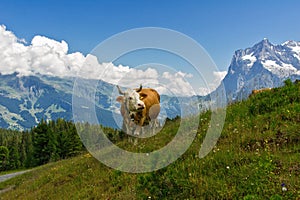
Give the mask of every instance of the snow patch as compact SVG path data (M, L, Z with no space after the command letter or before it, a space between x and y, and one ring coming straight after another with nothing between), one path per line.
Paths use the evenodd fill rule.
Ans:
M291 48L293 52L296 52L292 55L295 57L300 61L300 46L295 46L293 47L289 47Z
M267 70L281 78L285 78L290 76L294 74L300 74L300 71L296 69L293 65L284 63L281 63L281 65L277 64L276 61L272 60L265 60L267 61L263 61L262 64Z
M300 43L295 41L288 41L282 44L282 45L287 47L291 49L292 52L293 50L294 54L292 55L300 61Z
M13 113L8 110L5 106L1 105L0 106L0 113L3 115L1 115L3 119L3 121L7 122L9 125L9 127L7 128L11 129L16 130L14 129L23 130L23 127L17 122L20 121L25 121L19 114Z
M253 57L253 53L252 52L249 56L249 54L242 56L242 60L247 60L251 62L249 63L247 63L248 68L249 67L252 67L254 63L254 61L255 63L257 59L254 55Z

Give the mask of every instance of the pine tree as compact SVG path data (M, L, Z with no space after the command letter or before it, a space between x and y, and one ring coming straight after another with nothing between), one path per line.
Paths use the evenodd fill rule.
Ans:
M26 140L25 138L26 134L24 133L22 133L21 138L21 142L19 147L20 157L20 163L21 167L25 167L25 163L27 158L26 147Z
M66 122L66 121L62 119L58 119L56 122L55 130L57 137L57 145L58 143L57 150L59 155L62 159L70 157L78 154L82 149L82 143L76 131L76 129L75 125L71 122Z
M75 125L72 123L70 122L66 125L68 125L68 132L67 130L68 138L69 151L68 155L69 157L72 156L77 155L81 150L82 152L83 147L82 143L78 134L77 133Z
M23 135L25 143L25 146L26 158L24 162L24 167L29 168L29 167L33 167L34 165L33 148L33 144L32 140L33 134L31 132L27 131L23 134Z
M56 160L56 148L55 144L56 144L55 138L52 131L50 129L47 124L43 119L37 126L37 127L32 130L34 134L34 142L33 140L34 151L33 153L36 165L40 165L48 163L51 160Z
M20 167L20 163L19 146L19 139L15 132L10 143L9 148L9 168L12 169L18 169Z
M0 146L0 171L5 171L7 168L9 157L9 152L8 148L4 146Z

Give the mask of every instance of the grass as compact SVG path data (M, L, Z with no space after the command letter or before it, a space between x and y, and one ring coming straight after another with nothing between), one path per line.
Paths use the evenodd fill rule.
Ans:
M121 185L121 183L131 183L135 180L134 176L122 176L122 174L117 171L112 170L101 164L89 154L85 154L78 157L49 164L36 168L36 169L0 184L1 189L7 188L12 186L14 189L2 194L1 199L79 199L128 199L132 199L134 190L134 184Z
M254 96L243 102L238 102L228 106L226 119L222 134L213 150L203 159L198 158L200 148L210 121L210 112L203 113L200 118L195 140L187 151L177 160L169 166L154 172L138 174L124 173L107 167L92 157L88 153L77 157L45 165L0 184L0 189L11 188L11 190L1 194L0 199L104 199L245 199L300 199L300 101L298 97L300 93L300 86L292 85L276 89ZM173 139L177 131L181 120L178 118L167 122L159 135L146 139L138 139L136 147L125 139L115 142L118 146L132 152L147 152L161 148ZM187 126L191 119L184 119L181 126ZM283 183L288 191L282 191Z

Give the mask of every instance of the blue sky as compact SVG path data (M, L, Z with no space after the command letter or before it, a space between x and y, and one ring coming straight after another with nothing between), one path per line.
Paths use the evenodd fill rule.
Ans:
M100 43L114 35L130 29L146 27L160 27L174 30L183 33L203 46L218 67L220 71L227 71L235 50L250 47L264 38L268 38L273 44L280 44L288 40L300 41L300 28L299 24L300 14L300 0L254 0L248 1L228 0L224 1L218 0L196 0L184 1L166 0L162 1L156 0L133 0L129 1L113 0L102 1L90 0L81 1L75 0L70 1L54 0L0 0L0 25L2 24L18 38L23 38L30 44L32 39L37 35L45 36L59 42L63 40L68 44L68 53L80 52L86 55ZM119 59L119 64L133 66L141 63L139 54L133 56L129 55L123 59ZM179 62L178 66L173 66L179 70L185 65L184 61L175 59L173 65ZM35 43L48 43L44 39L38 38ZM161 56L161 61L165 58L172 59L170 55ZM148 57L155 54L148 50ZM60 46L65 44L54 44ZM147 59L147 55L142 58Z
M98 1L88 0L84 1L38 0L23 1L11 0L1 0L0 5L0 24L4 24L18 36L29 41L36 35L43 35L58 40L65 40L68 44L71 52L79 51L85 54L92 50L98 43L115 34L129 29L149 26L169 28L183 33L194 39L205 48L221 71L227 69L235 50L251 46L266 37L273 43L281 43L287 40L300 40L300 28L299 24L300 14L300 1L294 0L279 1L279 0L223 1L219 0L171 1L143 1L139 0L125 1L118 0Z

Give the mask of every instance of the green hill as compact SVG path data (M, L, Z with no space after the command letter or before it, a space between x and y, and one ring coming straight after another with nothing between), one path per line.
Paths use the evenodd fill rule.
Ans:
M201 160L197 157L210 120L210 111L200 115L200 122L196 137L193 143L186 153L169 166L154 172L139 174L124 173L107 167L86 153L76 157L44 165L13 179L0 183L0 189L7 189L6 193L0 193L1 199L120 199L300 199L300 83L296 84L286 81L285 86L256 94L245 101L235 103L228 106L225 124L222 134L213 150ZM135 146L126 139L122 139L121 135L115 136L111 133L107 133L118 146L133 152L148 152L163 146L172 140L181 120L180 118L167 121L161 133L148 139L140 139ZM183 123L188 123L188 119L183 119Z

